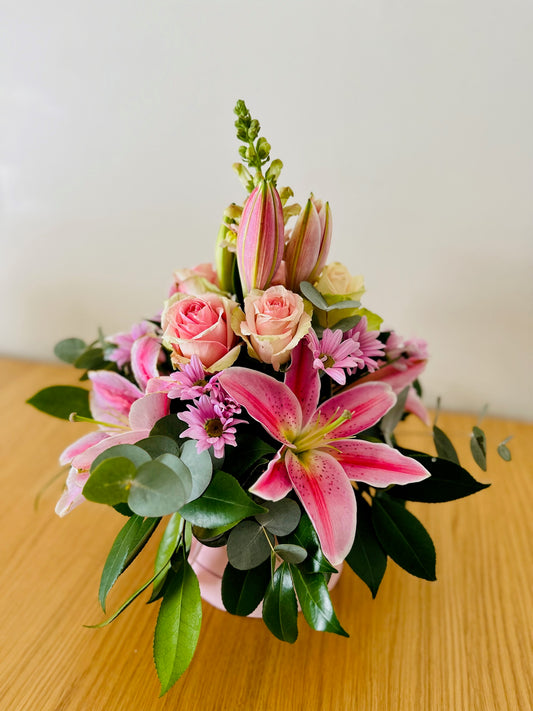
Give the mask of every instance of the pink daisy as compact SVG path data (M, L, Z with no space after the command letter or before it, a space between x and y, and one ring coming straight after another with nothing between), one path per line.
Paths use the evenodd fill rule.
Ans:
M369 372L375 371L379 365L375 358L383 358L385 354L385 345L378 339L379 331L368 331L367 317L363 316L354 328L346 332L345 336L355 340L359 343L360 355L363 364L358 367L367 367ZM352 374L356 369L355 367L350 374Z
M188 437L197 440L197 449L199 453L212 446L216 457L222 458L225 445L236 446L235 434L236 430L235 425L246 421L235 418L225 410L224 403L212 399L206 395L201 395L193 405L187 405L188 412L179 413L178 417L189 425L188 429L181 433L180 438Z
M174 382L167 390L169 398L173 399L190 400L206 394L210 392L212 387L208 379L201 361L197 355L192 355L190 362L182 367L182 369L173 373L169 376Z
M143 321L133 325L129 332L120 332L109 336L104 340L118 347L109 350L106 354L106 359L115 362L121 368L131 361L131 353L134 342L146 335L157 335L157 329L155 325L147 321Z
M325 329L320 341L313 330L308 333L308 344L313 356L313 367L317 370L323 370L336 382L341 385L346 384L346 376L345 369L363 367L361 357L362 353L357 340L352 338L343 339L344 333L339 329L335 330Z

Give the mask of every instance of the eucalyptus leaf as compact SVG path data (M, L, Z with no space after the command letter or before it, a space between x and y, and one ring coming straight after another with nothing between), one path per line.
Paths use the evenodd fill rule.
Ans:
M76 360L87 347L86 343L82 340L78 338L68 338L60 341L54 346L54 353L58 359L70 364L73 364Z
M113 544L105 563L100 582L99 591L99 600L104 613L107 595L117 579L135 559L147 543L159 522L159 518L143 518L134 514L128 520L117 536Z
M300 564L307 558L307 552L303 547L292 544L282 543L284 544L277 544L274 548L274 552L286 562L294 564Z
M154 460L144 464L138 469L137 474L132 482L127 502L131 509L136 513L143 516L162 516L173 513L183 506L187 498L187 493L183 484L174 471L161 462Z
M383 495L379 498L374 498L372 509L372 522L378 538L385 552L401 567L413 575L431 581L436 580L435 569L436 557L434 545L428 533L418 519L400 504Z
M221 532L230 528L245 518L264 512L264 507L257 505L245 492L233 476L224 472L216 471L208 487L202 496L182 507L180 511L182 516L196 526L208 529L217 529Z
M461 465L456 451L452 443L444 431L435 425L433 427L433 437L437 453L440 458L443 458L453 462L458 465Z
M336 322L334 326L334 330L339 330L346 332L354 328L358 324L362 317L359 315L353 315L355 316L350 316L342 319Z
M159 462L170 468L177 476L184 489L186 501L190 501L193 482L191 473L189 469L182 460L181 458L169 453L165 453L157 457L154 461Z
M136 469L146 462L151 461L150 455L144 450L132 444L121 444L110 447L99 454L94 460L91 465L91 471L93 471L104 461L108 459L123 458L130 460Z
M161 684L161 695L167 692L186 670L192 659L198 640L201 626L202 610L199 584L195 573L187 561L183 559L166 587L159 613L154 636L154 659L158 676Z
M181 434L187 429L188 425L177 417L177 414L169 414L157 421L150 432L150 437L155 436L166 436L178 442Z
M321 310L326 311L328 310L329 306L327 302L323 296L311 283L303 280L300 284L300 290L303 295L315 306Z
M273 534L281 536L287 535L294 531L298 525L301 517L301 510L296 501L286 498L278 501L269 502L265 502L265 506L268 507L268 511L264 513L256 515L256 520L263 526Z
M234 615L245 616L249 615L258 607L264 596L271 578L270 561L267 559L257 567L247 570L238 570L228 563L223 574L221 591L223 604L227 611Z
M92 417L89 405L89 391L83 388L72 386L60 386L50 386L39 391L25 402L38 410L61 419L69 420L71 414L76 413L83 417L90 418Z
M487 471L486 452L486 439L485 434L482 429L477 426L474 426L470 440L470 444L472 455L476 463L483 471Z
M288 563L282 563L274 573L265 593L262 613L263 619L270 632L279 639L291 643L296 641L298 634L297 622L298 612L296 598Z
M132 482L136 474L136 466L131 460L124 457L115 457L106 459L96 466L90 475L83 489L83 496L91 501L112 506L124 502L129 502L129 493ZM136 511L130 506L135 513L145 514Z
M143 449L153 458L168 453L179 457L180 453L180 448L176 441L168 436L151 434L150 436L137 442L136 446Z
M228 559L232 566L239 570L246 570L254 568L269 558L273 544L273 537L265 531L266 530L254 521L250 520L240 522L236 527L232 529L229 535L227 545L227 553Z
M505 461L511 461L511 452L507 446L507 442L512 438L508 437L498 445L497 450L500 457Z
M198 453L195 440L187 440L184 444L181 453L181 459L190 471L192 478L192 487L188 501L195 500L204 493L212 478L213 466L209 451L205 450Z
M386 570L387 562L387 556L377 538L372 522L371 507L363 497L358 497L357 506L357 526L355 539L352 547L345 560L355 573L360 577L370 590L373 598L375 598Z
M290 564L289 568L300 606L307 622L314 630L331 632L348 638L348 634L341 626L335 614L331 601L324 574L320 573L305 573L298 566Z

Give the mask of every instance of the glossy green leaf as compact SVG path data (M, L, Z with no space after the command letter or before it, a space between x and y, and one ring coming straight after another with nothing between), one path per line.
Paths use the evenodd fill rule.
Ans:
M176 456L180 456L180 448L176 441L168 436L160 435L150 435L149 437L141 440L136 443L136 446L143 449L154 459L165 453L169 453Z
M254 568L270 557L271 549L271 545L273 545L273 537L269 534L257 523L251 520L241 521L230 533L227 542L227 553L230 564L235 568L239 570L246 570ZM267 539L268 535L271 544Z
M307 552L303 547L292 544L283 543L281 544L277 544L274 548L275 553L286 562L296 564L302 563L307 558Z
M110 447L99 454L94 460L91 465L91 471L93 471L104 461L108 459L123 458L130 460L136 469L145 463L151 461L150 455L143 449L131 444L123 444Z
M296 641L298 635L297 620L298 611L295 593L289 568L289 564L283 562L274 573L265 593L262 613L263 619L270 632L275 635L278 639L292 643Z
M286 498L273 502L269 501L264 503L268 510L264 513L256 515L256 520L263 526L273 534L281 536L290 534L295 530L299 523L301 516L301 510L296 501Z
M299 566L289 565L290 571L300 606L306 620L311 627L318 631L325 631L348 637L348 633L341 626L335 614L331 601L324 573L304 573Z
M124 502L129 502L128 498L132 482L136 474L136 467L131 460L124 457L115 457L106 459L96 466L89 477L83 489L83 494L87 500L112 506ZM144 516L142 512L134 512Z
M264 512L264 508L256 504L245 492L233 476L224 472L216 471L208 487L202 496L184 506L180 511L182 516L196 526L208 529L222 529L227 530L245 518Z
M478 426L474 426L470 440L470 444L472 455L476 463L483 471L487 471L486 452L486 438L484 432Z
M100 582L99 591L99 600L104 613L107 595L119 576L125 571L145 546L159 522L159 518L143 518L134 514L126 523L117 536L113 544L105 563Z
M303 512L300 521L295 531L289 535L279 539L279 543L287 543L297 545L303 547L307 552L307 557L301 565L302 570L309 573L334 573L338 571L332 566L323 554L318 537L308 516Z
M455 500L475 493L489 486L475 480L468 471L449 460L433 457L424 453L405 449L401 449L402 453L417 460L431 473L430 477L417 483L393 486L387 491L388 495L401 499L429 503L438 503Z
M72 413L76 413L80 416L90 418L91 414L89 406L89 391L83 388L72 386L62 386L52 386L42 389L26 401L30 405L43 412L58 418L68 420Z
M363 497L358 497L357 506L357 527L354 543L345 560L352 569L363 581L369 588L374 599L386 571L387 561L387 556L377 538L372 522L371 507Z
M74 367L84 370L98 370L104 368L106 364L106 360L104 356L104 349L97 347L89 348L83 351L73 363Z
M192 489L188 500L192 501L196 499L204 493L212 478L213 466L209 451L205 450L198 453L195 440L186 440L181 452L181 459L191 472L192 480Z
M149 602L156 600L160 595L161 590L165 582L167 574L170 568L170 563L164 564L164 562L169 560L176 550L182 535L184 521L178 513L174 513L170 517L160 542L157 552L154 565L154 571L160 571L158 576L154 581L152 594Z
M58 359L70 364L73 364L76 360L87 347L86 343L82 340L78 338L68 338L60 341L54 346L54 353Z
M417 518L401 505L384 495L379 498L374 498L372 508L372 522L378 538L384 550L398 565L413 575L431 581L436 580L435 570L436 558L435 549L432 541L426 530Z
M264 596L271 578L270 561L266 560L255 568L247 570L238 570L228 563L223 574L221 592L224 606L231 614L246 616L252 613L260 603Z
M159 435L169 437L179 443L181 433L187 429L188 425L177 417L177 414L169 414L157 421L150 432L150 436Z
M458 465L460 465L459 459L456 451L452 443L444 431L435 425L433 428L433 437L438 457L448 460Z
M161 684L161 695L167 692L186 670L192 659L198 640L201 626L202 612L199 583L193 570L187 561L183 560L171 578L164 594L159 613L154 636L154 659L158 676Z
M187 493L183 484L174 471L160 461L155 460L143 464L138 470L134 480L132 481L127 502L130 508L136 513L143 516L162 516L173 513L182 507L187 498Z

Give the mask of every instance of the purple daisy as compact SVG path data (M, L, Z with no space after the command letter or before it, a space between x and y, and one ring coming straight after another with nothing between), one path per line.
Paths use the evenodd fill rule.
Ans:
M361 368L366 366L369 372L375 371L380 364L374 358L383 358L385 354L385 345L378 339L379 331L368 331L368 326L367 317L363 316L354 328L346 332L345 336L354 339L359 343L360 355L362 362ZM355 367L350 374L356 371Z
M182 367L182 369L171 374L170 378L174 381L173 385L169 387L168 392L169 399L193 400L210 392L212 387L205 372L203 365L197 355L192 355L190 362Z
M308 335L308 344L314 356L313 367L318 370L323 370L336 382L341 385L346 384L346 374L345 369L363 367L363 362L361 358L362 353L357 340L353 338L347 338L343 341L343 332L339 329L335 330L325 329L320 341L314 331L310 331Z
M198 454L212 446L216 457L221 458L224 454L224 445L236 446L235 434L236 430L235 425L246 421L232 417L234 413L228 413L224 403L211 398L207 395L201 395L194 404L187 405L188 412L179 413L178 417L189 425L188 429L181 433L180 438L188 437L197 440L197 448Z

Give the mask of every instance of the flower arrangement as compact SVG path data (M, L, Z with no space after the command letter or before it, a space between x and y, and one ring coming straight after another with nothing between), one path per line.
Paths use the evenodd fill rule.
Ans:
M152 577L98 628L117 618L146 588L152 590L148 603L161 602L154 638L154 657L163 695L178 679L192 660L202 620L201 590L194 566L194 550L217 549L226 559L221 584L221 601L228 612L245 616L259 610L267 627L280 641L295 642L298 632L298 606L311 628L347 636L332 607L327 584L345 561L376 595L390 557L412 575L435 581L435 548L425 528L406 508L406 501L445 502L486 488L461 467L454 447L442 430L433 425L437 456L401 448L394 437L395 426L410 413L429 423L418 380L429 358L424 340L407 340L382 325L382 318L360 304L365 291L363 277L351 275L343 264L327 262L332 234L331 206L311 196L303 207L291 201L292 189L277 187L282 163L270 158L270 146L242 100L234 108L242 162L234 166L248 194L242 207L234 203L227 208L217 238L215 263L176 271L167 301L157 317L136 323L130 331L100 338L90 345L74 337L56 344L56 356L80 369L91 387L54 386L40 391L27 402L50 415L97 425L95 431L78 439L61 454L59 462L69 468L65 489L55 509L62 517L86 500L113 507L126 520L104 565L98 596L104 612L109 589L141 552L156 530L161 534ZM485 469L486 441L478 426L470 439L475 460ZM499 454L509 456L504 442Z

